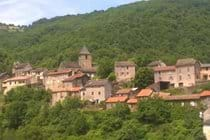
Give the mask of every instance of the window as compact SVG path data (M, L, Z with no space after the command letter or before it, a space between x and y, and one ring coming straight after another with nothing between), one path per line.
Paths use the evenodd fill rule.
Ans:
M188 75L188 79L191 79L191 75L189 73Z
M92 92L91 95L94 95L94 92Z
M87 60L88 59L88 55L85 55L85 59Z
M98 92L98 95L101 95L101 92Z
M182 80L182 76L180 74L179 79L180 80Z
M173 77L171 75L169 78L169 81L172 81L173 79Z
M206 67L206 71L208 71L208 67Z
M129 69L128 65L127 67L127 71Z
M85 96L85 92L83 92L83 96Z

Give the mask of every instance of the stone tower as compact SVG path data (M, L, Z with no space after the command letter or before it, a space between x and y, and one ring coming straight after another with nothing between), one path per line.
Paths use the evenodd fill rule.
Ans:
M86 47L85 45L81 50L79 54L79 63L80 67L84 69L88 69L92 68L92 57L90 53Z

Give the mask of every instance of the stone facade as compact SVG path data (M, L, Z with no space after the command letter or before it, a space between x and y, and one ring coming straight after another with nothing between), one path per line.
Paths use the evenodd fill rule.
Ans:
M135 78L135 69L136 65L133 62L129 61L118 61L120 62L116 62L115 65L115 73L117 82L128 82Z
M201 64L200 76L202 80L210 80L210 64Z
M15 77L8 79L4 81L3 80L2 87L4 90L4 95L6 95L8 91L9 92L12 88L13 89L17 87L29 85L31 85L32 79L34 78L27 76L21 76L19 77Z
M81 100L87 100L92 102L99 103L102 101L104 101L109 97L111 96L112 92L112 86L111 82L110 82L107 80L90 80L85 86L83 90L81 92Z
M53 71L49 71L46 75L44 79L44 85L46 90L50 89L51 90L58 87L63 87L63 82L61 82L65 79L70 78L68 77L72 76L72 70L68 69L64 69L66 70L59 70Z
M197 61L193 59L181 59L179 60L178 60L175 66L156 67L154 69L154 77L155 83L163 81L166 82L170 82L171 86L174 87L188 87L195 86L197 81L200 79L200 63Z

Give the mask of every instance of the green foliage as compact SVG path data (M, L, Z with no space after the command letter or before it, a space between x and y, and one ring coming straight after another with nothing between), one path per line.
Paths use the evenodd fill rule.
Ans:
M169 64L174 64L177 58L193 57L203 62L209 62L210 45L210 33L208 29L210 26L210 13L209 8L210 2L207 0L177 0L173 1L167 0L151 0L149 1L143 1L132 4L122 6L115 8L111 8L105 11L100 11L82 15L57 17L52 19L46 19L35 22L32 26L27 27L23 32L12 32L0 31L0 67L2 71L9 70L5 67L11 66L14 60L24 61L28 61L37 66L44 66L50 68L57 67L61 60L76 60L79 49L85 44L88 46L93 55L94 61L98 64L105 59L120 60L131 59L135 61L138 66L144 66L153 60L162 60ZM107 74L99 75L103 77L107 77L111 71L109 68ZM9 57L1 57L2 51Z
M144 88L148 86L153 83L154 83L153 71L150 69L146 67L142 67L141 69L140 67L136 74L136 76L134 80L135 86L142 88Z
M101 78L106 78L113 72L114 64L113 60L109 58L104 58L106 59L101 60L98 65L97 71L97 75Z
M145 140L156 139L164 140L173 139L177 140L182 139L203 140L204 138L202 131L202 121L199 117L198 109L188 106L182 107L176 104L170 104L157 98L146 100L142 100L139 104L138 112L131 112L126 104L118 104L113 108L109 110L95 111L86 111L83 109L84 105L78 98L69 98L60 103L58 103L54 106L49 106L49 94L40 89L23 87L14 90L9 93L3 106L3 110L0 114L0 139L4 140L8 140L12 139L17 140L74 140L102 140L106 139L115 140L136 140L147 139Z
M109 74L108 79L110 81L115 81L116 80L116 76L114 72L113 72Z
M138 108L138 118L141 122L145 122L149 123L156 124L166 123L171 121L170 107L169 103L166 102L162 100L158 99L155 99L151 98L153 99L144 100L140 102L139 101Z

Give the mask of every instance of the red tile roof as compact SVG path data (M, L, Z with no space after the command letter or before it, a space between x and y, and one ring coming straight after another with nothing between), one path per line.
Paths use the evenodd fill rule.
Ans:
M52 71L48 72L47 76L48 74L48 76L57 75L67 74L73 71L70 69L63 69L65 70Z
M51 90L53 93L62 92L79 92L81 89L81 87L59 87L55 88L51 89Z
M190 95L178 95L170 96L166 96L162 99L169 101L177 101L180 100L178 101L187 100L196 100L200 99L200 94L192 94Z
M154 90L147 88L149 89L142 89L137 95L137 97L147 97L151 96L151 95L153 91Z
M126 102L129 104L137 104L138 100L135 98L131 98L133 99L130 99Z
M128 98L128 96L117 96L115 97L111 97L106 100L106 103L117 103L120 102L118 103L122 102L126 102L126 101Z
M18 76L20 77L15 77L7 79L4 81L3 82L17 81L21 81L30 79L32 77L28 76Z
M200 93L200 95L201 97L205 97L210 96L210 91L206 90Z
M116 92L116 94L130 94L132 90L133 89L127 88L123 89L121 89Z
M63 80L63 82L70 82L76 79L82 78L82 77L86 75L83 73L78 73L80 74L76 74L72 76L71 76L68 78Z
M175 71L175 66L165 66L163 67L156 67L153 69L155 72L164 71Z

